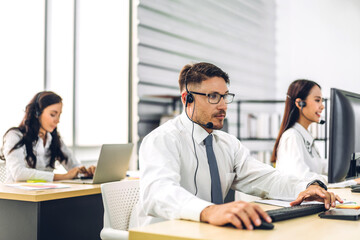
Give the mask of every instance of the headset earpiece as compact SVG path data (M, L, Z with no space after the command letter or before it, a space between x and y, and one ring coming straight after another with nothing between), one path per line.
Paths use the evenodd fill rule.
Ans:
M299 104L300 107L302 108L306 106L306 102L304 101L300 101Z
M191 103L194 102L194 98L192 94L189 92L188 92L186 96L186 99L187 103Z
M35 103L35 115L37 119L40 115L41 113L40 109L39 100L39 99L41 95L41 94L40 92L37 96Z
M186 73L185 76L185 86L187 94L186 95L186 101L185 106L186 108L188 103L192 103L194 102L194 98L193 93L192 95L188 89L187 84L187 76L189 72L192 68L191 66Z

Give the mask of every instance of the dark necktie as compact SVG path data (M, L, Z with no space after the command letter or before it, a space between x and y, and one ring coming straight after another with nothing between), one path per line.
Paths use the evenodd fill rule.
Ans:
M222 192L221 187L219 173L217 164L213 149L212 142L213 139L211 133L209 136L205 138L204 143L206 147L206 150L208 161L210 171L211 181L211 199L212 203L218 204L222 204L223 202Z

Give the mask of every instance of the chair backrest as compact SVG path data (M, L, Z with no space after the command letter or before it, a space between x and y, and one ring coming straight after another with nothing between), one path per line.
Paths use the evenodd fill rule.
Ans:
M130 217L133 207L137 204L139 197L139 180L124 180L120 181L107 183L101 185L101 189L104 207L104 212L105 224L108 220L109 226L103 226L106 227L110 227L114 229L123 230L128 231Z
M3 183L6 181L6 166L5 162L6 161L0 160L0 182Z

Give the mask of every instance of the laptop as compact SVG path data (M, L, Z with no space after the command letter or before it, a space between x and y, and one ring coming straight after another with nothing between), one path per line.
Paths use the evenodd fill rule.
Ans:
M132 142L127 144L102 144L101 150L96 169L92 179L79 179L63 180L59 182L66 183L91 184L99 184L109 182L122 180L126 177L126 173L128 169L129 163L132 154L133 146Z

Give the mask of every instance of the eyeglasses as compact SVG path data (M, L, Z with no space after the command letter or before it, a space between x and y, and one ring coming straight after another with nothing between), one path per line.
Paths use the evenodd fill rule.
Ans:
M228 104L232 102L235 95L236 94L230 93L223 94L215 93L210 93L208 94L191 91L189 91L189 93L206 96L208 97L208 102L211 104L218 104L220 101L222 97L227 105Z

